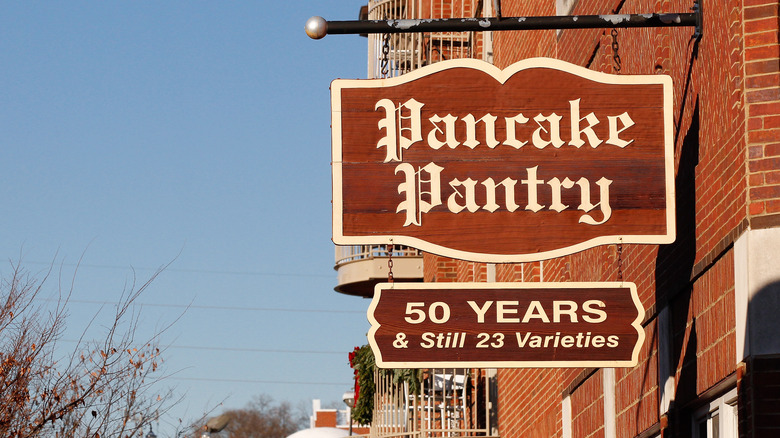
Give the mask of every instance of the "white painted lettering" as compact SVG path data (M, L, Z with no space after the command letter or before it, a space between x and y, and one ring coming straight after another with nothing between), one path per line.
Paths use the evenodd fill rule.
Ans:
M486 189L486 200L485 204L482 208L493 213L500 207L496 202L496 189L498 185L504 186L505 203L505 207L508 211L513 212L519 207L515 201L515 195L514 191L517 180L507 177L497 185L492 178L488 178L481 183Z
M473 115L469 114L461 119L466 123L466 134L467 140L462 144L472 149L473 149L480 144L476 137L476 126L478 121L483 123L485 127L485 140L488 147L492 149L500 144L498 140L496 140L495 128L495 124L497 117L487 114L477 121Z
M585 134L591 147L595 148L602 143L592 128L600 122L593 112L582 118L580 118L580 98L569 102L570 104L571 138L568 144L579 148L586 143L582 139L582 134ZM581 123L584 119L588 124L585 128L581 128Z
M485 323L485 315L486 313L492 305L494 301L486 301L481 308L473 301L467 301L470 307L474 310L477 315L477 323Z
M443 118L435 115L428 120L433 124L434 129L429 132L427 140L430 147L436 150L440 149L442 146L447 145L449 148L454 149L461 143L456 140L455 133L455 123L457 118L449 114ZM445 138L444 140L440 140L436 134L444 134ZM440 122L444 122L444 130L440 126Z
M536 122L539 127L532 133L532 142L535 147L542 149L551 144L556 148L559 148L564 145L564 141L560 138L560 122L563 117L553 113L548 116L544 116L540 114L536 116L532 119ZM542 132L549 133L549 140L544 140L541 135ZM549 125L549 131L541 124L545 120Z
M476 203L476 197L475 188L477 181L470 178L463 181L456 179L452 180L449 184L453 190L453 194L448 199L447 205L449 210L453 213L459 213L464 209L468 209L468 211L473 213L480 208ZM466 202L462 205L458 204L458 199L462 199ZM462 187L465 193L461 193L458 187Z
M583 310L590 315L583 315L583 321L590 323L599 323L603 322L607 319L607 315L605 311L600 309L606 308L606 304L602 301L598 300L588 300L583 303Z
M533 319L539 319L545 323L549 323L550 321L543 307L539 301L532 301L529 306L522 320L522 323L526 323Z
M576 302L572 301L553 301L553 322L557 323L561 322L561 316L566 314L569 318L569 321L574 323L578 322L577 312L578 306Z
M513 117L505 117L506 127L506 138L503 144L519 149L527 143L527 141L521 141L517 139L516 130L515 124L525 124L530 120L521 113Z
M382 99L376 103L375 110L384 109L386 115L377 123L380 130L384 129L386 135L378 141L377 148L386 147L386 154L385 163L392 161L402 161L402 151L409 148L415 143L422 140L421 117L421 108L425 105L413 99L410 99L404 103L397 106L389 99ZM401 115L404 109L408 110L409 116ZM402 133L407 130L410 136L406 137Z
M395 175L400 171L404 173L404 181L398 185L398 194L405 194L405 198L397 207L396 213L406 211L406 217L404 226L413 225L421 226L421 215L428 212L433 208L441 204L441 191L440 174L443 168L434 163L430 163L416 171L410 163L402 163L395 167ZM429 190L425 191L421 188L425 184L430 186ZM425 178L420 177L424 172L428 176ZM427 201L425 200L424 195L427 195Z
M579 222L591 225L599 225L605 223L611 216L611 208L609 202L609 187L612 181L603 177L595 183L600 187L600 201L595 205L590 202L590 183L585 177L578 179L577 183L580 187L581 193L581 202L578 209L586 213L590 212L595 206L600 206L602 217L601 221L596 221L590 214L585 214L579 218Z
M518 306L520 302L516 301L497 301L497 323L515 323L520 322L519 318L506 316L509 315L515 315L519 312L517 308L509 308L506 306Z
M622 132L631 127L635 124L627 112L625 112L617 116L608 116L609 132L609 137L606 143L614 145L623 148L635 141L632 139L628 141L619 138L619 136ZM617 126L617 122L620 121L624 128L618 129Z
M537 172L538 166L534 166L526 169L527 175L527 179L521 181L522 184L526 184L528 187L527 205L524 209L530 211L537 212L543 208L538 202L537 197L537 186L543 184L543 181L537 179Z

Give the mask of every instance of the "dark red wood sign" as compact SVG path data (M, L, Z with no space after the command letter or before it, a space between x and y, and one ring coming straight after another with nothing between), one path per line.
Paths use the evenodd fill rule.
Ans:
M368 314L371 325L368 338L379 367L390 368L463 367L511 368L526 367L631 367L636 365L645 334L641 324L644 313L633 283L384 283L377 286Z
M634 76L608 75L556 60L539 58L522 61L502 71L479 60L455 60L438 63L396 78L373 80L337 80L332 83L333 239L336 244L400 244L451 257L484 262L518 262L547 259L610 243L670 243L675 237L674 215L671 78L662 75Z

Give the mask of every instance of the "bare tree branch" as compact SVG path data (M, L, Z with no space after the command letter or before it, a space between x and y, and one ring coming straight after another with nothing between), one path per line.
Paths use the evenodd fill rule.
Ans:
M93 329L99 312L89 321L70 354L58 359L57 341L61 339L66 324L68 303L75 287L75 278L71 279L68 289L63 289L61 269L58 281L58 297L54 305L44 306L38 298L53 270L53 266L38 280L13 262L10 277L0 279L0 436L16 438L59 437L131 437L140 435L143 428L168 410L177 402L171 389L155 394L164 375L160 369L162 358L159 346L160 335L170 328L174 321L142 342L135 341L141 311L133 304L165 267L161 268L138 287L135 278L122 292L109 324L99 340L88 340L87 333Z

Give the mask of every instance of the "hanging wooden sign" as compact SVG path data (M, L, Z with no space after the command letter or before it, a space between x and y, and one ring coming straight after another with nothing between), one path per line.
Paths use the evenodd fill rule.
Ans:
M645 334L641 324L644 312L633 283L605 282L594 283L381 283L377 287L367 315L372 327L367 335L378 366L384 368L477 367L492 368L547 367L632 367L636 365Z
M332 85L333 240L337 244L402 244L449 257L486 262L522 262L557 257L605 243L671 243L675 236L674 215L671 78L662 75L632 76L603 74L557 60L537 58L522 61L502 71L482 61L464 59L441 62L396 78L372 80L335 80Z

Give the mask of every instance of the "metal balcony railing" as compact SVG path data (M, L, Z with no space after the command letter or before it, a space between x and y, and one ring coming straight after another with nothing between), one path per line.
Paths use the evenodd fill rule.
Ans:
M446 32L442 33L416 33L385 35L368 34L368 78L395 77L426 65L447 59L466 58L476 58L492 62L492 34L488 32ZM368 20L436 19L441 18L466 17L472 18L492 16L492 1L467 0L370 0L368 6Z
M376 381L374 418L371 428L371 437L379 438L402 437L420 438L435 437L489 437L496 436L494 400L496 395L494 370L466 369L430 369L421 371L422 376L419 394L411 393L409 382L397 382L392 375L386 375L379 371L374 372Z
M342 246L336 245L336 270L341 265L355 261L379 258L419 257L421 256L420 251L414 248L397 245L394 245L392 252L388 250L388 245L360 245Z
M413 438L446 437L494 437L498 436L497 421L497 395L495 370L467 369L429 369L422 371L419 391L411 391L409 382L399 382L389 373L375 372L374 418L371 428L370 438L408 437ZM474 58L492 62L492 32L443 32L437 33L368 34L368 79L394 77L442 60L462 58ZM381 267L391 256L394 261L394 278L399 279L399 272L406 271L407 281L422 280L422 255L416 249L395 245L391 254L383 244L336 247L336 268L339 272L339 285L335 290L358 295L371 296L375 282L353 282L351 267L373 261L375 267ZM368 0L366 20L432 19L466 17L493 17L492 1L478 0Z
M350 246L336 246L335 263L334 269L338 272L338 282L335 290L346 294L367 297L372 296L376 283L388 281L388 274L392 269L394 280L402 282L415 281L423 281L422 256L420 250L395 244L390 252L387 245L352 245ZM392 265L388 262L392 261Z

